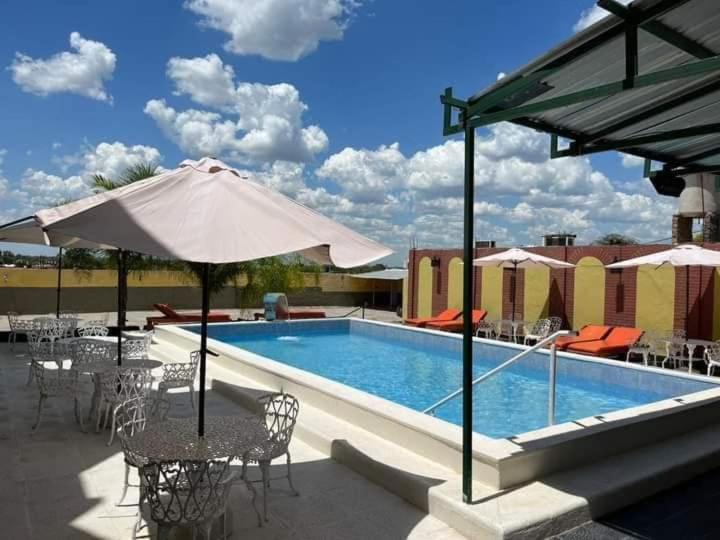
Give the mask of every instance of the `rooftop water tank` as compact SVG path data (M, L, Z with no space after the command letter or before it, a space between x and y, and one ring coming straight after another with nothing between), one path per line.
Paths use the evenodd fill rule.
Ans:
M714 174L698 173L685 176L685 187L679 197L679 202L678 215L685 217L696 218L703 217L710 212L717 212L719 202L716 187L716 177Z

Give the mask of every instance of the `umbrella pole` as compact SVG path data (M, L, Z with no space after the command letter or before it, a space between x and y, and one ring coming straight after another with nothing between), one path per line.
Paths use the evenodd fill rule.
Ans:
M202 273L202 310L201 323L200 372L200 385L198 399L198 436L204 437L204 425L205 391L206 369L207 343L208 324L209 302L209 287L210 267L210 263L204 263Z
M118 366L122 366L122 335L124 327L125 311L125 307L124 303L125 299L125 278L124 280L125 253L122 249L118 249L117 266L118 283L117 287L118 291L117 306L117 330L118 334L117 339L117 362Z
M685 265L686 273L686 303L685 326L685 330L686 338L689 338L688 334L689 328L689 275L690 265Z
M56 317L59 318L60 317L61 297L62 273L63 265L63 247L60 247L58 253L58 266L57 279L56 302Z
M515 306L516 302L517 284L517 263L514 263L513 271L512 284L512 313L511 318L514 323L515 320Z

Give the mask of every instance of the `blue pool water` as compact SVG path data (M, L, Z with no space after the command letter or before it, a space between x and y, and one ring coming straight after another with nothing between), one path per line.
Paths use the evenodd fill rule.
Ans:
M461 385L461 358L459 340L438 337L428 333L346 320L315 323L272 323L257 325L219 325L210 327L210 337L283 363L347 385L419 411L423 410ZM623 368L562 358L559 362L556 413L557 422L565 422L644 404L679 395L710 388L709 383L663 375L654 377ZM506 437L547 426L548 392L547 355L536 354L476 387L474 394L474 426L476 431L491 437ZM477 344L475 348L474 375L481 375L518 351L507 347ZM456 424L461 424L461 398L458 397L437 410L436 416ZM187 327L196 332L197 327Z

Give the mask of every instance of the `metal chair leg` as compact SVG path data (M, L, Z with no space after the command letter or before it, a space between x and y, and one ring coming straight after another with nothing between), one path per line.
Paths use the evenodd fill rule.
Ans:
M42 410L44 402L47 396L41 395L39 399L37 413L37 415L35 423L32 427L33 431L34 430L38 427L40 423Z
M287 453L287 477L290 488L294 495L295 496L299 496L299 492L295 489L292 481L291 472L291 456L289 450Z
M263 516L265 521L268 522L267 511L267 492L269 481L269 471L270 461L264 461L258 463L262 474L263 494Z
M194 411L195 409L195 403L194 390L194 386L192 382L189 386L189 390L191 406Z
M129 485L129 479L130 467L126 461L125 466L124 482L122 494L120 498L116 504L116 506L120 506L126 497Z

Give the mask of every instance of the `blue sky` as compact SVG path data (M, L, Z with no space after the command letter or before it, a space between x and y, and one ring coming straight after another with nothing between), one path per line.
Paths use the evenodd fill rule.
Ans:
M413 237L422 246L460 245L462 160L460 140L442 138L439 96L445 86L454 86L456 95L467 96L491 84L501 72L511 72L603 14L588 0L437 1L263 0L187 0L182 2L75 2L10 1L3 8L4 19L12 21L0 39L0 118L0 218L5 222L62 199L87 195L89 175L98 172L111 175L144 158L170 169L183 159L211 153L313 207L398 250L390 262L401 263ZM571 231L587 242L605 232L625 232L645 241L668 236L672 202L655 195L636 164L612 153L589 159L549 160L546 136L504 124L479 132L477 220L478 237L494 238L505 244L535 244L543 232Z

